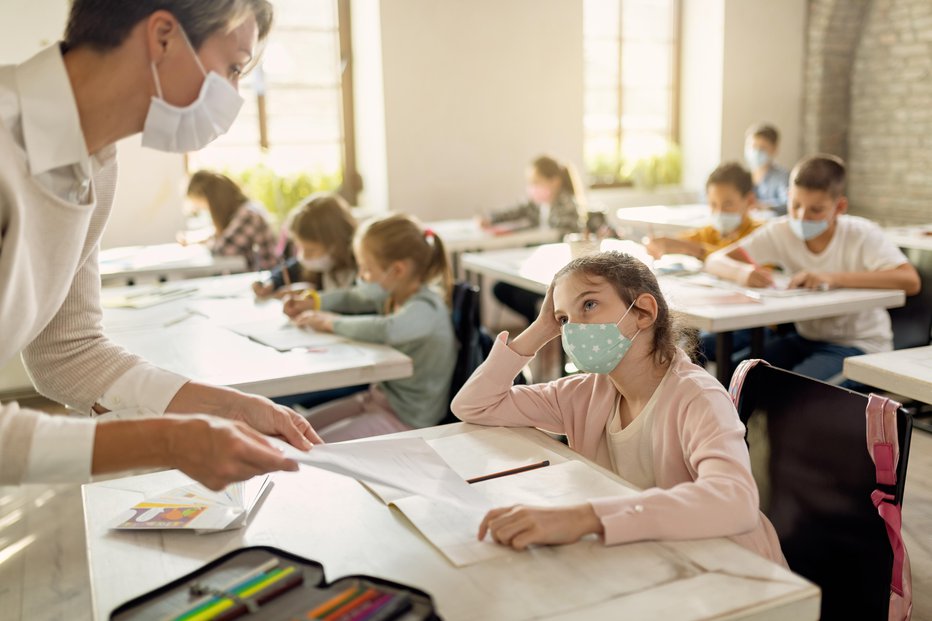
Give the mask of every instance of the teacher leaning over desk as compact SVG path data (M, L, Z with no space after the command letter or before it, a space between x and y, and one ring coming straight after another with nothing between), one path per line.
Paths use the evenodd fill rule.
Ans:
M101 331L98 243L110 212L117 179L115 141L142 132L142 145L172 153L200 149L229 128L243 103L236 90L241 73L252 62L257 43L269 32L273 12L268 0L73 0L64 41L45 49L20 65L0 67L0 367L19 352L39 392L84 414L89 418L50 416L9 403L0 404L0 483L85 481L90 475L146 467L176 467L213 489L268 471L298 468L265 441L261 434L280 435L301 449L321 440L300 415L261 397L195 382L153 366L113 344ZM145 411L151 416L129 420L93 420L94 415L118 410Z

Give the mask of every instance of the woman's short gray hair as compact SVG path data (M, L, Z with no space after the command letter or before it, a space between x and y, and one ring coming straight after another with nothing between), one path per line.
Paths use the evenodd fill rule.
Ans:
M100 51L106 51L117 47L122 44L132 29L141 21L156 11L163 10L171 12L180 23L195 49L199 48L206 39L217 32L228 32L238 26L251 14L256 18L259 41L264 40L272 26L273 8L268 0L73 0L65 33L65 44L68 49L84 46L88 46Z

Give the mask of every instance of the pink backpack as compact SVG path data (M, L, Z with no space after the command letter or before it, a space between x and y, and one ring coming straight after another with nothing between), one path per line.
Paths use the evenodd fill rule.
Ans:
M897 429L897 412L901 404L875 394L869 394L866 410L866 442L868 452L875 466L877 488L871 493L871 500L879 515L884 522L893 554L890 597L888 616L888 621L909 621L911 614L911 575L909 559L901 533L901 504L895 501L895 496L885 491L897 486L897 468L899 461L899 445ZM746 360L737 367L730 382L729 393L736 407L740 407L741 390L748 372L759 364L769 364L762 360Z

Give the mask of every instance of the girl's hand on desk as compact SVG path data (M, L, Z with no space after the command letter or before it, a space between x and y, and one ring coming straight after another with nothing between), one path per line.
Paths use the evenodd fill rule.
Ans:
M260 434L242 422L224 420L214 417L198 415L191 415L182 417L165 416L164 421L172 426L167 434L165 443L168 463L212 490L221 490L228 484L249 479L254 476L277 470L297 471L298 465L293 460L287 459Z
M483 540L488 532L495 542L519 550L525 550L529 545L538 544L555 545L575 542L587 534L604 532L602 525L590 504L586 503L578 506L554 508L545 508L518 506L491 510L484 518L479 528L478 539Z
M294 319L299 315L307 311L311 311L316 308L316 304L315 300L310 298L306 299L300 299L297 297L289 295L285 297L283 305L283 312L292 319Z
M802 288L820 290L827 290L835 288L834 280L831 274L821 274L803 271L796 274L791 278L788 288Z
M755 268L747 274L745 285L754 288L766 288L771 287L774 283L772 276L769 270L762 268Z
M302 313L293 319L294 323L299 326L306 326L320 332L333 332L333 326L334 322L339 316L338 314L322 311L309 310Z
M667 239L662 237L645 237L642 241L648 253L653 259L659 259L663 256L668 253L667 243Z

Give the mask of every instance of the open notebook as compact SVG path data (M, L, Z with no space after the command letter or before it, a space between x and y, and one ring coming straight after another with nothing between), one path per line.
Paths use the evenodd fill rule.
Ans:
M280 443L287 455L307 464L356 478L386 504L395 506L455 566L464 566L516 553L511 549L494 543L488 538L484 541L477 541L478 527L486 512L493 508L520 504L555 506L577 504L596 497L637 493L581 461L572 461L526 438L518 431L505 428L488 428L468 433L429 440L410 438L348 442L315 447L307 454ZM536 468L492 478L487 476L532 465ZM470 485L467 480L488 478Z
M172 489L152 496L127 509L111 522L110 527L114 529L145 530L192 530L198 533L212 532L232 529L244 526L251 513L273 484L268 474L242 482L233 484L218 492L214 492L199 484L195 483Z

